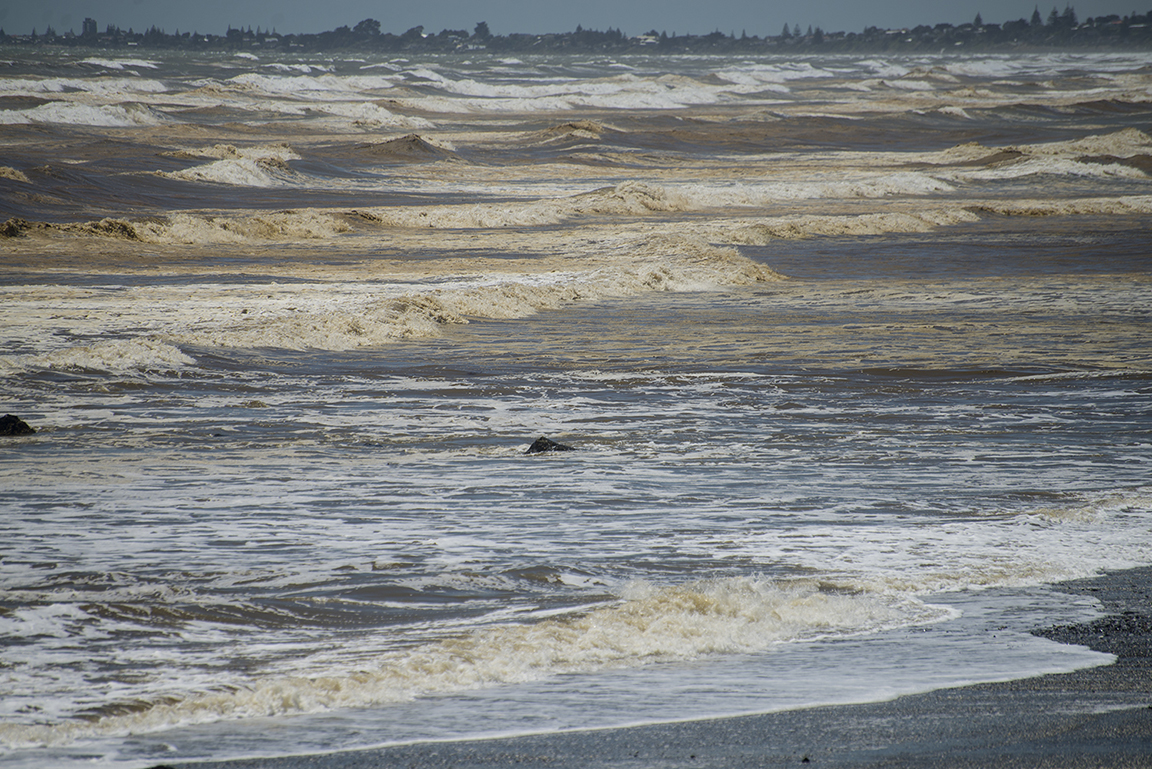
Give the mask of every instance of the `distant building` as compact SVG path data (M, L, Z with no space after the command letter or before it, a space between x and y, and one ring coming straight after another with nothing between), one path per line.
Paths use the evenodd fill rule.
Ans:
M82 26L82 32L81 37L86 39L93 40L97 37L98 32L97 27L97 21L90 17L84 19Z

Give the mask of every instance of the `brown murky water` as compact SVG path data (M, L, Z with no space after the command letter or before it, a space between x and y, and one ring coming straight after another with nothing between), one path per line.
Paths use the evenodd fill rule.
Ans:
M1146 55L765 59L689 57L373 60L279 56L114 58L47 54L11 63L0 79L0 395L38 431L0 446L5 538L0 547L0 616L6 695L0 702L0 745L13 766L113 765L325 750L394 741L607 725L842 702L1099 664L1102 656L1029 636L1034 626L1092 615L1092 605L1050 592L1058 579L1151 563L1152 255L1149 251L1152 64ZM575 453L523 456L538 434L576 446Z

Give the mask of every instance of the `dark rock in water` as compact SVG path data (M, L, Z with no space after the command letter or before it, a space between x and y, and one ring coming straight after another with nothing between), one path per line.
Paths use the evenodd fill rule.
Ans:
M27 435L35 433L35 430L20 418L11 414L7 414L0 418L0 436L12 436Z
M571 451L575 450L574 448L551 440L545 437L538 437L525 452L527 454L532 454L559 451Z

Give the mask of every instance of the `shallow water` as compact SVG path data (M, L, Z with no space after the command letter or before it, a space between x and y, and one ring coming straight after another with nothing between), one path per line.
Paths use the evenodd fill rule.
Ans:
M32 225L4 243L0 359L4 406L39 430L4 442L0 616L3 655L0 742L12 766L114 765L319 751L395 742L669 720L849 702L1107 663L1108 656L1031 637L1031 628L1093 617L1094 606L1051 588L1059 580L1152 563L1152 346L1149 156L1150 58L1139 55L752 60L740 57L366 60L306 59L264 54L257 58L52 56L13 64L0 81L0 204ZM538 434L574 445L578 451L525 457Z

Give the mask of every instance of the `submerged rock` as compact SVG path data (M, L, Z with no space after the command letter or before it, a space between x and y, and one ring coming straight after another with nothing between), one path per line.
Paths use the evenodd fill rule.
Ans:
M20 418L11 414L7 414L0 418L0 436L12 436L27 435L35 433L35 430Z
M559 451L571 451L575 450L573 447L553 441L545 437L538 437L525 452L527 454L532 454Z

